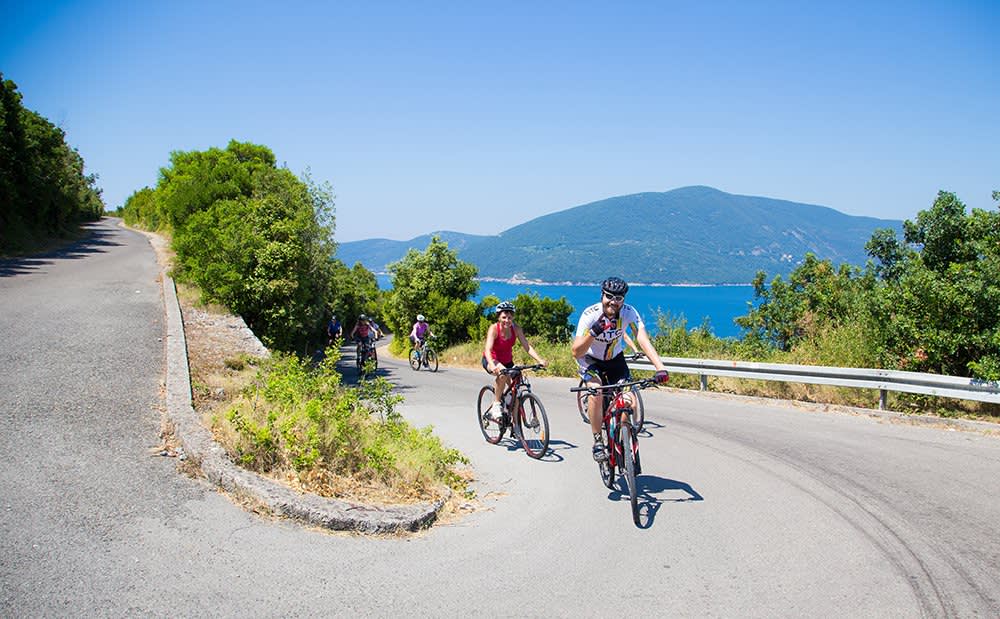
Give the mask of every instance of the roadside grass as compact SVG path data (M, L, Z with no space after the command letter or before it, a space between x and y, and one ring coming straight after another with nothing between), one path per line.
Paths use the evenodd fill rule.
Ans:
M264 360L241 351L229 329L187 324L186 331L194 403L207 427L235 462L302 491L366 503L402 503L436 499L453 491L455 499L472 497L471 484L473 477L464 454L446 449L428 428L416 429L403 422L393 408L398 401L384 380L356 389L343 385L335 367L340 351L328 350L326 361L317 369L298 359L276 355ZM231 312L221 305L204 303L198 286L175 281L177 296L185 313L192 307L213 315L230 316ZM176 260L167 233L142 231L150 239L162 267L169 272ZM448 501L442 513L457 509L455 501Z
M275 354L261 365L256 376L232 403L206 416L214 435L234 461L249 469L323 496L354 500L401 503L444 498L451 490L468 497L469 476L462 466L469 462L459 451L445 447L430 426L418 429L407 423L394 408L403 398L392 393L392 384L379 376L354 388L341 385L341 375L335 370L340 352L331 347L325 360L315 367L299 357Z

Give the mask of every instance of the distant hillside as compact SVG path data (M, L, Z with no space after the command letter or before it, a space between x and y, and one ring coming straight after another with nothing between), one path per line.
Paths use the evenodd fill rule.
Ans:
M433 236L437 235L453 249L457 251L464 250L469 244L496 237L473 235L448 231L441 231L423 235L407 241L398 241L386 239L369 239L339 243L336 257L349 266L353 266L356 262L361 262L365 267L376 272L384 272L386 265L401 259L410 248L422 251L428 246Z
M901 235L901 221L850 216L826 207L760 197L733 195L705 186L693 186L660 193L643 193L611 198L539 217L494 236L475 236L452 233L440 233L462 260L476 264L482 277L517 278L555 282L595 282L610 274L618 274L630 281L648 283L749 283L759 269L772 275L789 273L810 251L822 259L861 265L868 259L863 247L877 228L894 228ZM375 271L404 255L408 247L425 248L430 239L430 234L408 241L368 240L342 244L338 257L352 265L356 259ZM344 258L347 246L351 260Z

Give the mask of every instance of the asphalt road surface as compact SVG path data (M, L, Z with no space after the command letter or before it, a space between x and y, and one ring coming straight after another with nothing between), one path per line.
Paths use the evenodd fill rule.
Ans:
M64 252L0 264L0 605L1 616L351 616L573 616L636 615L746 617L960 617L1000 616L1000 438L976 433L897 423L864 415L810 412L797 407L661 390L646 390L647 430L640 439L643 462L642 528L632 525L627 500L602 486L590 454L589 430L577 416L570 380L532 376L534 390L546 405L552 428L552 451L543 461L530 460L516 444L487 445L476 428L474 403L486 373L443 365L438 373L418 372L382 353L380 373L396 383L406 399L400 411L418 426L432 424L444 441L468 454L477 473L478 511L412 536L375 538L322 531L249 513L204 483L177 473L173 460L154 455L161 419L163 313L153 252L144 237L104 221L93 226L93 236Z

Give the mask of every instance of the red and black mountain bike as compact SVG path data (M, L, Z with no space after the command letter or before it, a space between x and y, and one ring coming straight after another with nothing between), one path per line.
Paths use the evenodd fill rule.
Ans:
M598 463L602 480L606 487L614 491L616 472L624 483L624 491L628 493L634 523L639 527L638 492L636 475L641 473L637 433L637 428L633 425L634 411L627 394L641 390L658 384L654 378L638 380L594 387L584 385L569 390L579 394L585 391L591 397L603 397L604 401L602 426L605 442L608 449L608 458Z
M500 369L502 373L508 375L510 379L501 399L502 413L499 422L489 419L486 415L486 411L494 400L495 389L493 385L486 385L480 390L477 401L477 416L480 429L488 443L497 444L508 430L520 442L529 456L538 459L544 456L549 444L549 422L542 402L531 390L530 384L524 371L544 369L543 365L535 364Z

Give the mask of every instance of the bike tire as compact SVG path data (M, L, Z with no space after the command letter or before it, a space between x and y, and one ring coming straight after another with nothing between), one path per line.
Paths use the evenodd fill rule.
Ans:
M590 394L585 391L578 391L576 395L577 395L578 412L580 413L582 420L586 423L590 423L588 408ZM586 386L586 380L581 379L577 388L582 388Z
M489 420L484 414L494 400L494 387L487 385L480 390L477 400L477 418L479 427L486 441L491 444L497 444L502 438L506 429L506 425Z
M637 434L642 432L644 424L644 405L640 389L633 388L632 393L636 401L636 405L632 417L632 424Z
M636 526L640 526L638 503L638 490L636 478L635 459L638 448L634 429L630 422L623 420L619 429L619 438L622 449L622 476L629 498L633 521Z
M410 367L415 371L419 371L421 363L421 361L418 356L418 351L414 349L411 349L408 356L409 362Z
M425 359L426 367L432 372L437 372L439 365L438 356L434 350L428 348L426 351L426 361Z
M360 346L356 348L356 364L359 376L361 374L364 366L364 349Z
M614 452L615 446L608 433L608 428L606 423L603 428L603 434L605 438L606 448L609 456L604 460L598 462L599 470L602 481L607 488L613 490L615 489L615 465L613 459L615 456Z
M547 452L550 438L548 418L541 400L534 393L524 393L520 398L515 424L519 437L527 455L535 459L541 459Z

